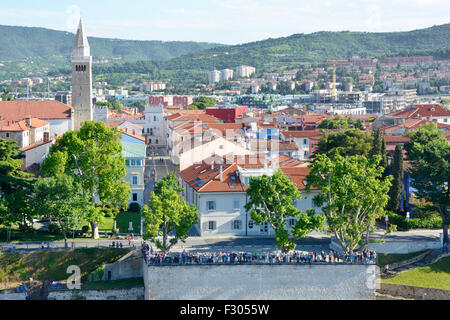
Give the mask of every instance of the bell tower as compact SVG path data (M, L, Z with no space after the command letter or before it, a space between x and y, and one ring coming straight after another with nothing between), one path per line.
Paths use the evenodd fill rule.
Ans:
M74 109L74 130L79 130L83 122L87 120L93 120L92 93L92 58L90 54L90 47L82 23L81 18L80 20L75 40L72 58L72 105Z

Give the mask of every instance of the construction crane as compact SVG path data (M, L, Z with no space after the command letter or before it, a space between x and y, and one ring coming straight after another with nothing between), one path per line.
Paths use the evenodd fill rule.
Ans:
M337 99L336 84L336 67L337 66L333 65L333 75L332 92L332 99L333 103L336 103Z

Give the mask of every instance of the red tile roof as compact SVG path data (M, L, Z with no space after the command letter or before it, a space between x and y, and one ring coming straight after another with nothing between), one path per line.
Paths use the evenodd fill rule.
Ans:
M19 121L28 118L51 119L70 119L74 108L58 101L49 100L47 101L0 101L0 118L8 120Z

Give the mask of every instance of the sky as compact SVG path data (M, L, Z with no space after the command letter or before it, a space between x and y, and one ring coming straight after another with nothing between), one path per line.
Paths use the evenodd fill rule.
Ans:
M190 41L236 44L287 36L297 33L310 33L320 31L359 31L378 32L405 31L429 27L450 22L450 1L446 0L283 0L92 0L19 0L0 0L0 24L7 25L38 27L75 32L81 15L88 36L137 40Z

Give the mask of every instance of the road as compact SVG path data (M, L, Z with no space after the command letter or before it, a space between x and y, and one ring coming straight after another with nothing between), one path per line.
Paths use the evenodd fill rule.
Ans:
M147 150L147 158L145 163L144 182L145 180L144 199L144 204L147 204L150 199L150 194L154 187L155 180L162 179L170 173L175 172L175 168L170 159L165 149L161 149L157 150ZM156 174L154 179L151 175L152 168L156 169Z

